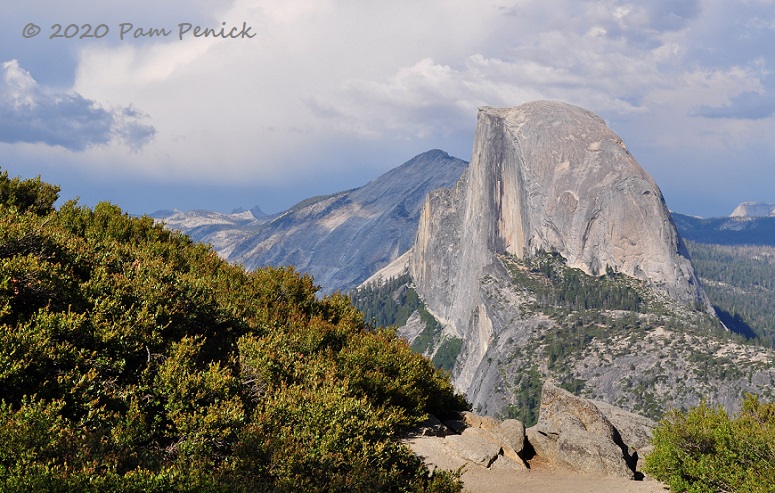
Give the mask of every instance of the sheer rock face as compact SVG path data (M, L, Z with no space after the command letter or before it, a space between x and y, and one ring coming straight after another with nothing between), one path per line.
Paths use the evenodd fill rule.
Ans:
M456 385L470 396L489 386L482 378L488 374L483 362L497 336L492 325L499 318L496 307L482 299L480 287L485 273L499 277L493 255L506 252L521 258L542 250L559 252L570 265L593 275L603 275L608 268L651 283L680 302L709 304L672 221L662 195L652 178L634 160L619 137L597 116L579 107L557 102L538 101L509 109L480 108L471 164L454 187L430 193L425 201L409 265L410 274L429 311L446 326L449 333L466 341L453 375Z
M428 198L422 215L411 270L417 285L426 286L448 267L466 265L465 269L455 269L460 280L470 279L468 270L479 270L489 262L487 253L509 253L521 257L540 250L555 250L568 260L568 266L580 268L591 275L604 275L607 267L662 287L674 298L684 302L704 301L704 295L657 185L628 152L622 141L599 117L583 109L563 103L539 101L509 109L485 108L480 109L472 162L465 178L449 191L441 191ZM437 247L454 248L453 243L457 243L459 256L455 259L445 259ZM441 259L444 265L427 266L428 253Z

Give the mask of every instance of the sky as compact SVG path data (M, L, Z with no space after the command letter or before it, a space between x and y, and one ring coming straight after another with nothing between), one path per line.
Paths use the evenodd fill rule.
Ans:
M268 213L278 212L305 198L358 187L426 150L439 149L470 161L478 106L510 107L541 98L564 101L596 112L621 136L635 158L654 177L673 211L706 217L727 215L742 201L775 201L775 0L520 0L516 1L458 0L165 0L70 0L0 0L0 167L12 176L35 177L62 186L61 196L91 206L107 200L136 215L163 209L228 211L258 206Z

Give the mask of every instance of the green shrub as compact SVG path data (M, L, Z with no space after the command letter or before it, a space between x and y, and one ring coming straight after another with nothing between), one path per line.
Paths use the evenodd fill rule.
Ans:
M28 211L38 215L44 215L52 211L60 190L59 186L55 186L42 182L39 176L33 179L22 180L18 178L9 179L7 170L0 172L0 204L11 207L14 207L23 212Z
M313 279L290 268L266 268L248 273L219 259L213 251L153 222L150 218L132 218L110 203L100 203L93 210L69 201L56 212L52 205L58 189L36 181L12 181L0 173L0 491L156 491L160 492L339 491L456 492L462 488L454 473L432 474L396 437L432 413L467 407L445 376L390 331L371 329L346 297L338 294L318 299Z
M749 394L744 399L742 409L737 415L731 416L720 407L712 408L704 402L685 413L674 410L668 413L655 429L652 441L654 449L646 458L646 471L667 484L673 492L739 492L762 493L775 491L775 403L763 403L755 396Z

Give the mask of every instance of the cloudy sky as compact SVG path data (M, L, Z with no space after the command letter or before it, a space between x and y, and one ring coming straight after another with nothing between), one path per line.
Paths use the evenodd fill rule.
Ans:
M14 176L37 176L62 186L62 196L90 205L106 199L135 214L166 208L221 210L258 205L267 212L277 212L306 197L357 187L424 151L437 148L469 160L478 106L513 106L535 99L557 99L588 108L603 117L662 188L671 210L705 216L727 215L741 200L775 201L775 0L656 0L632 2L615 0L483 0L394 0L390 2L339 0L198 0L192 1L0 0L0 166ZM195 26L229 32L237 38L194 37Z

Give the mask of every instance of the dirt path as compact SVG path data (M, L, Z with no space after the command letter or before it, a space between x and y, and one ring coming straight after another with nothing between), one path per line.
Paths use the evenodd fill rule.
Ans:
M555 467L549 464L536 460L531 461L531 469L498 468L496 463L490 468L475 465L448 453L441 440L430 437L419 437L408 441L411 448L431 466L454 470L465 464L463 479L466 491L470 493L510 493L519 492L542 493L667 493L667 488L661 483L649 478L639 481L608 477L596 477L577 472Z

